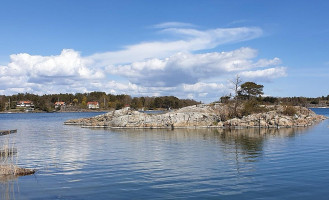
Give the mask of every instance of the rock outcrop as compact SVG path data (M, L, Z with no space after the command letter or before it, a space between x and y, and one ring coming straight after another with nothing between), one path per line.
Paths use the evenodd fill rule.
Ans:
M13 175L16 176L22 176L34 174L36 171L37 170L31 169L21 168L15 165L10 164L6 164L6 165L1 164L0 167L0 177L3 176Z
M284 106L268 106L267 108L268 112L253 114L240 118L236 118L225 120L224 113L228 111L221 105L206 105L202 104L200 105L185 107L178 110L160 114L147 114L142 112L130 110L129 108L114 111L101 115L90 118L85 118L66 121L64 124L69 125L79 125L85 127L98 127L121 128L185 128L208 127L284 127L305 126L309 126L319 121L326 119L326 117L320 115L316 115L313 111L303 107L294 107L297 113L292 116L283 114Z

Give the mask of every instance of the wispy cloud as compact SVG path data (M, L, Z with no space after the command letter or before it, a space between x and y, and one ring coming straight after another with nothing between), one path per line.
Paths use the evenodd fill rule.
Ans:
M163 23L157 24L153 26L154 28L163 29L167 28L180 27L180 28L185 27L197 27L194 25L189 23L177 22L165 22Z
M89 56L88 58L96 62L96 64L101 66L108 65L128 63L140 61L150 58L162 58L170 56L178 52L191 52L215 48L219 45L244 41L253 39L262 36L263 30L257 27L247 27L229 28L223 29L223 28L204 30L200 30L189 28L180 28L168 27L161 30L164 32L169 33L180 38L176 40L174 39L167 41L157 41L143 42L125 47L119 51L99 53Z

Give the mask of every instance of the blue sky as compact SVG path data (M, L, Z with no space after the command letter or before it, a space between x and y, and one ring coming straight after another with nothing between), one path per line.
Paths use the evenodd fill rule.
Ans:
M105 1L95 0L91 1L65 0L47 1L41 0L21 1L0 1L0 94L14 94L20 92L28 92L40 94L51 93L67 93L98 91L117 94L125 93L134 96L174 95L183 98L192 98L206 102L217 100L221 96L231 93L230 80L238 74L245 81L253 81L264 86L264 94L274 96L300 96L315 97L329 94L329 1L262 1L258 0L224 1L205 0L199 1L153 1L149 0L129 1Z

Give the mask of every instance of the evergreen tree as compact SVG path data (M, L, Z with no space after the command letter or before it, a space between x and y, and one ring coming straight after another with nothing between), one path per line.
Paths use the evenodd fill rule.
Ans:
M263 87L264 87L263 85L259 85L253 82L246 82L242 84L241 87L240 95L245 96L249 99L252 97L256 97L262 95L263 93Z

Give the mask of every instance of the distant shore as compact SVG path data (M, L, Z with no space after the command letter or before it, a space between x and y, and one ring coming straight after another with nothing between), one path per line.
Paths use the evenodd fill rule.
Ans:
M0 112L0 114L14 114L21 113L19 114L26 113L74 113L89 112L100 113L105 112L109 112L114 110L93 110L89 109L91 110L84 109L86 110L70 111L53 111L49 112L43 111L38 110L25 112L26 111L4 111Z
M63 110L55 111L48 112L40 110L29 111L27 112L23 110L19 110L15 109L16 110L1 111L0 114L7 114L24 113L72 113L89 112L100 113L105 112L107 112L105 113L114 111L114 109L100 109L94 110L96 109L88 109L70 110ZM306 107L309 109L317 108L318 109L329 109L329 107L321 106L317 107ZM143 112L152 111L164 111L164 109L156 109L154 110L149 110Z

